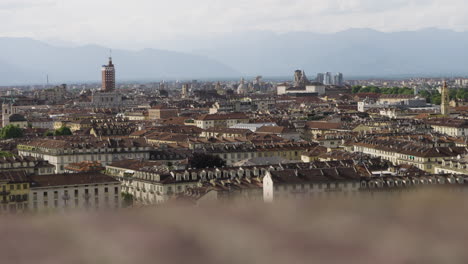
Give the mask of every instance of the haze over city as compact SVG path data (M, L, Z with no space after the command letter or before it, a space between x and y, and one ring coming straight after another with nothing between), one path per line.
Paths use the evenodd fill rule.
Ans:
M239 78L243 76L253 76L286 77L287 73L299 68L314 72L323 71L339 71L356 78L370 77L393 78L424 76L428 77L465 76L464 63L468 58L464 50L468 43L468 20L465 15L468 11L462 0L393 0L381 2L370 0L292 1L270 0L240 1L232 2L205 0L195 2L187 0L165 1L113 1L3 0L0 4L0 14L5 22L0 27L0 46L8 46L8 53L0 54L0 71L5 74L4 84L40 84L49 74L51 82L97 81L100 76L91 74L92 65L96 65L99 52L99 59L106 58L109 49L114 49L114 57L120 58L124 68L119 77L124 81L160 80L164 79ZM74 77L60 69L65 59L73 62L79 73ZM171 69L175 63L186 68ZM158 70L147 69L150 65ZM135 70L139 65L143 70Z

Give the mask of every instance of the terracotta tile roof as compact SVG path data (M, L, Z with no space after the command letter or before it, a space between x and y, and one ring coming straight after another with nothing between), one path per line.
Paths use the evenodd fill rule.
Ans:
M293 132L285 127L279 126L264 126L258 129L257 129L256 133L266 133L277 134L281 134L289 132Z
M344 167L336 168L323 168L300 170L294 170L272 171L270 173L274 182L278 184L296 184L319 183L325 183L341 181L359 181L362 175L354 168Z
M0 172L0 182L19 183L23 183L28 182L30 181L26 174L26 172L21 170L22 171L4 171Z
M248 116L243 113L231 113L229 114L208 114L202 115L197 118L197 120L204 120L202 121L209 120L220 120L239 119L249 119Z
M309 122L307 122L306 125L309 129L318 129L327 130L338 129L342 128L342 123L323 122L319 122L311 121Z

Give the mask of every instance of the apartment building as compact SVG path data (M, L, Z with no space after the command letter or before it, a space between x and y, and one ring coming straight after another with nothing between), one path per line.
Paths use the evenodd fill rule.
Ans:
M75 210L117 209L121 207L121 189L120 182L107 175L95 172L89 173L79 173L46 175L35 175L30 177L31 185L30 193L28 201L29 210L33 212Z
M344 167L337 167L333 168L320 168L300 170L271 171L267 173L263 181L263 185L264 201L271 202L282 199L315 197L335 195L353 195L360 191L360 179L362 175L356 168Z
M30 184L30 181L25 171L0 171L0 213L17 213L26 211L28 207L28 200Z
M240 123L249 123L249 117L242 113L231 113L229 114L208 114L202 115L195 119L195 123L197 127L204 129L215 128L228 128Z
M434 131L439 133L444 134L455 137L463 137L467 135L468 135L468 120L458 119L435 119L433 120L428 120L426 123L431 126Z
M231 145L227 145L220 147L215 147L198 149L197 151L201 151L212 155L216 155L226 161L227 165L230 166L241 161L254 158L258 158L277 157L292 161L301 161L301 154L305 151L317 145L313 143L277 143L275 144L257 144Z
M152 148L143 138L135 139L123 138L103 140L93 137L70 136L65 139L38 139L18 145L18 151L20 155L37 157L46 160L55 167L55 173L64 173L67 166L72 163L76 163L86 161L101 161L103 166L118 160L129 159L149 159Z
M354 147L354 152L361 152L369 155L372 157L378 157L391 162L396 165L406 164L415 166L420 169L431 173L435 173L435 165L437 165L445 159L456 157L464 154L468 152L468 149L462 147L458 147L450 145L440 146L441 144L435 143L431 145L423 144L412 140L417 140L417 138L411 138L405 141L389 138L371 138L352 144Z

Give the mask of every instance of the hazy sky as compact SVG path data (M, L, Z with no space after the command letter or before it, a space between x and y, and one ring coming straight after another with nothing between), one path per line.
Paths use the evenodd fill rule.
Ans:
M180 39L188 35L208 36L217 33L252 31L260 30L279 32L301 31L324 32L334 32L354 28L371 28L383 31L398 31L434 27L461 31L468 30L468 6L465 0L235 0L231 1L221 0L57 0L0 0L0 36L31 37L36 39L60 42L60 41L81 44L90 43L129 48L154 46L159 40Z

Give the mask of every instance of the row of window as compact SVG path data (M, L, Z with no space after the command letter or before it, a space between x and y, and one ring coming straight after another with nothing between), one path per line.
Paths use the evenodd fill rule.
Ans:
M73 193L74 195L72 198L67 190L64 190L64 193L62 197L60 197L61 199L66 200L73 198L77 198L79 195L79 190L75 189ZM54 199L59 199L59 192L54 190L53 195ZM90 193L89 189L84 189L84 195L85 197L89 197ZM114 193L115 195L119 195L119 189L118 187L114 187ZM94 194L95 196L99 195L99 188L94 188ZM43 194L44 199L48 199L48 196L49 192L45 191ZM34 191L33 196L33 200L37 200L37 197L38 193ZM109 188L105 186L104 191L105 194L109 193Z
M277 185L274 187L275 191L286 190L291 190L289 189L296 190L305 190L307 186L309 189L313 189L315 185L316 186L320 189L328 189L339 188L341 184L341 186L345 186L346 187L350 185L348 184L350 183L321 183L317 184L307 184L293 185L289 185L279 186ZM359 187L359 183L355 182L353 182L350 184L352 188L354 188Z
M80 207L79 206L79 199L74 199L73 203L66 201L65 201L64 205L65 207L72 206L72 205L76 208ZM119 196L114 196L114 201L115 207L119 207ZM94 207L97 208L99 207L99 199L96 197L94 201ZM109 197L105 197L104 202L106 206L110 206L110 202ZM43 201L43 207L45 208L49 208L49 201ZM59 204L58 200L54 200L53 205L54 208L58 208ZM34 200L33 205L33 209L38 209L38 202ZM84 206L89 206L91 205L89 201L90 200L85 200Z
M25 183L23 184L11 184L9 185L9 189L10 191L15 190L25 190L29 189L29 184ZM2 191L6 192L6 186L2 186Z

